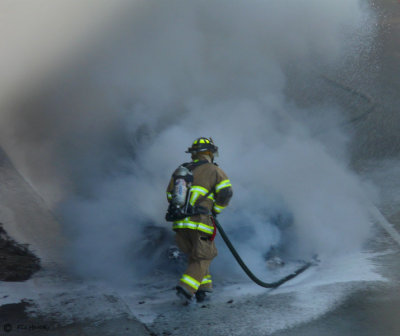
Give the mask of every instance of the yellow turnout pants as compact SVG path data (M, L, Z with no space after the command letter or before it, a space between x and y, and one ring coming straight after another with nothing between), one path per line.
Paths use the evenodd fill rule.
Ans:
M186 270L179 282L179 285L184 288L190 293L194 294L199 289L206 291L212 291L212 283L211 276L209 272L209 267L212 260L218 254L214 241L209 240L210 235L208 235L200 231L191 229L177 229L175 238L177 245L188 257L188 265Z

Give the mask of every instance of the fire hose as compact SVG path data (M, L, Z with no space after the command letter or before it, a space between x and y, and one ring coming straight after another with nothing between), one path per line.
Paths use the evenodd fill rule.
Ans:
M218 221L214 216L213 221L221 236L224 241L234 257L243 270L249 277L253 281L260 286L266 288L276 288L299 275L309 268L314 263L308 262L293 272L282 278L277 281L270 283L265 282L256 277L247 266L242 259L233 246L222 227Z

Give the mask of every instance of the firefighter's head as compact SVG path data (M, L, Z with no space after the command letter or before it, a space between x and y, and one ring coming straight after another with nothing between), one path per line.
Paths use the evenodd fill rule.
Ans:
M211 160L212 158L213 160L214 156L218 156L218 147L214 145L214 143L211 137L210 138L200 137L193 142L191 148L190 146L186 152L186 153L190 153L192 156L192 158L196 158L197 156L204 155L210 156Z

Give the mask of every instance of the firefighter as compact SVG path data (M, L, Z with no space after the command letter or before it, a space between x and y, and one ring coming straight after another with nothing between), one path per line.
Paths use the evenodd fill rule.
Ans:
M173 229L176 233L175 237L177 245L188 257L188 265L176 288L178 296L188 303L193 301L202 302L212 290L212 279L209 270L210 262L218 255L214 240L216 229L213 219L218 214L227 206L233 194L231 183L223 170L214 163L214 158L218 153L218 147L214 145L213 139L202 137L195 140L192 145L186 152L191 154L192 161L181 165L173 174L167 189L167 197L170 204L167 212L166 219L173 222ZM179 198L178 192L186 191L184 198L185 205L177 206L175 200Z

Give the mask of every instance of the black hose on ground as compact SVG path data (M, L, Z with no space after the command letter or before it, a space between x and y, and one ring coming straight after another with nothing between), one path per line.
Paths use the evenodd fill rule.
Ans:
M275 282L271 283L267 283L262 281L254 275L243 261L232 244L221 226L216 218L214 218L214 222L221 236L229 249L241 267L244 271L250 278L252 280L257 284L262 287L267 288L276 288L307 270L312 264L311 262L308 262L292 273L281 279Z

